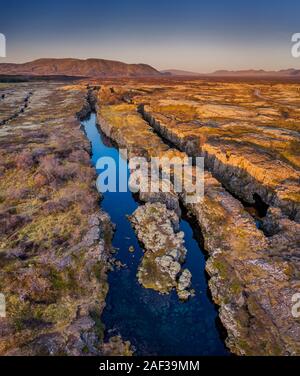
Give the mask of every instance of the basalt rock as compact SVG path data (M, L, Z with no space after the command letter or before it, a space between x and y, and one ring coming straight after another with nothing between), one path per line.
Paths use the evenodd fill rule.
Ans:
M268 354L273 355L299 354L299 325L292 315L292 296L297 290L295 263L282 252L286 246L277 241L275 236L267 239L262 232L257 229L253 219L233 197L226 192L216 180L207 173L205 181L205 195L202 204L190 204L189 209L197 219L202 231L206 249L210 256L207 262L206 268L210 276L209 284L214 300L220 307L220 318L227 330L228 336L226 343L233 352L242 355ZM293 239L293 246L290 242L291 249L297 249L295 237L290 236L289 240Z

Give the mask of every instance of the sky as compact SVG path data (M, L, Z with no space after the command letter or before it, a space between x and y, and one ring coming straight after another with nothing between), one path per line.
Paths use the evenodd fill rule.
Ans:
M260 69L275 70L294 67L300 69L300 59L293 58L291 54L291 38L294 33L300 33L300 0L294 0L183 0L88 0L82 1L68 0L0 0L0 32L6 36L7 44L7 58L0 58L0 62L24 62L43 57L103 58L133 63L147 63L158 69L169 69L173 68L206 73L221 69Z

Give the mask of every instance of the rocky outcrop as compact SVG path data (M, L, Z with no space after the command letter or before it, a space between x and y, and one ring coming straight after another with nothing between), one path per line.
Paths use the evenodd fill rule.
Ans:
M205 243L205 248L210 255L206 268L210 276L209 286L215 301L220 307L220 317L228 333L227 343L232 352L242 355L269 354L278 355L295 354L299 353L299 326L291 313L292 304L291 297L297 290L293 281L295 277L292 258L286 258L278 253L276 258L273 247L275 239L265 237L263 233L257 229L252 218L235 199L227 193L215 179L207 175L205 181L205 197L201 204L190 204L189 209L196 217L202 231Z
M190 288L191 284L191 280L192 276L191 272L187 269L184 269L178 280L177 288L177 292L180 299L183 300L187 300L191 293L188 289Z
M185 260L186 250L184 246L183 233L178 231L179 219L175 212L168 210L164 204L158 203L147 203L138 208L129 218L139 240L144 246L145 252L138 270L138 281L146 288L150 288L163 293L168 293L174 288L176 288L180 299L187 300L192 293L188 290L191 283L191 273L186 269L182 271L182 265Z

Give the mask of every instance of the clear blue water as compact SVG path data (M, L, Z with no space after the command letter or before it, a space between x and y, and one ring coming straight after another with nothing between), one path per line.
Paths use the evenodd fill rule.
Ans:
M196 292L195 297L184 303L180 302L175 292L168 295L162 295L152 290L143 288L138 282L136 275L138 266L142 255L142 250L126 215L131 214L139 205L130 192L122 193L113 193L107 192L104 196L101 206L110 216L116 227L112 245L117 249L116 258L128 266L126 268L116 269L109 274L109 292L106 300L107 304L102 316L106 329L106 337L119 334L126 340L130 341L135 348L137 355L228 355L217 326L217 312L207 293L208 287L205 272L205 257L193 235L193 231L189 223L182 219L180 223L180 228L185 234L185 244L188 251L185 265L192 273L192 286ZM126 169L128 164L123 159L120 164L118 150L110 144L97 128L95 114L91 114L90 118L82 122L92 146L92 162L94 166L100 156L108 156L114 158L117 166ZM135 252L131 254L128 250L130 246L134 246Z

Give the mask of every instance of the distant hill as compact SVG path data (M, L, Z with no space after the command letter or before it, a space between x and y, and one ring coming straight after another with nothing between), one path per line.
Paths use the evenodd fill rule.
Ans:
M290 69L281 70L277 71L253 70L242 70L234 71L224 70L220 70L216 71L211 74L208 75L212 76L218 76L222 77L226 76L231 77L279 77L277 78L284 77L299 77L300 79L300 69L294 69L292 68Z
M206 73L199 73L181 70L174 69L170 69L161 71L164 75L175 76L187 76L194 77L198 76L205 77L249 77L257 78L262 77L287 78L300 78L300 69L296 69L290 68L292 69L288 69L276 71L254 70L255 69L234 71L226 70L219 70L212 73L204 74Z
M199 73L193 72L181 70L175 69L167 69L169 70L165 70L159 71L162 73L166 75L179 76L197 76L202 75Z
M40 59L30 62L20 64L10 63L4 63L0 64L0 75L17 75L44 76L48 75L84 77L126 77L149 76L157 76L162 74L148 64L127 64L122 62L102 59L87 59L85 60L69 58L59 59L46 58L44 59Z

